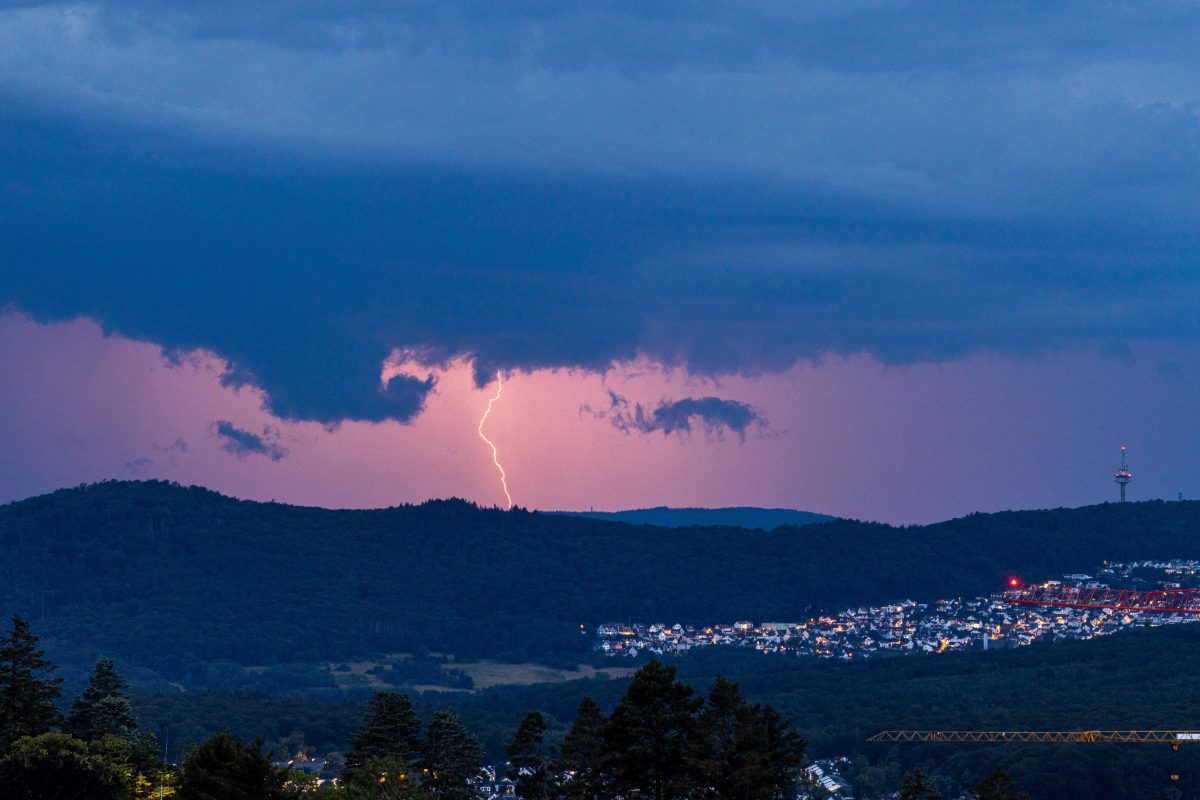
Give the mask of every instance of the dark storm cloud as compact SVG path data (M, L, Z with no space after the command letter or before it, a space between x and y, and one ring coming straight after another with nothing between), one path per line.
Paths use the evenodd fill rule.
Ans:
M277 443L278 433L266 426L261 435L239 428L229 421L221 420L214 423L213 429L222 441L222 449L236 456L239 460L251 455L263 455L274 461L278 461L285 457L288 451Z
M625 433L635 432L645 434L660 432L665 435L676 434L690 434L696 426L703 428L708 435L720 438L727 430L735 433L743 442L748 430L752 428L766 429L769 423L758 409L743 403L711 396L660 402L652 408L641 403L631 404L624 396L609 390L610 405L607 409L597 410L585 405L581 410L607 420L615 427Z
M639 355L702 372L775 370L828 353L868 352L890 363L949 359L981 348L1026 353L1087 341L1119 352L1128 338L1200 338L1196 216L1200 209L1200 147L1197 22L1184 6L877 4L647 9L638 4L561 5L415 4L398 14L384 4L145 3L9 6L0 15L0 299L40 319L92 316L111 331L156 342L172 353L206 347L228 361L227 383L264 388L269 409L282 417L321 421L411 419L434 388L433 379L402 375L383 387L380 365L398 347L432 365L461 355L474 358L480 382L499 370L568 366L599 370Z

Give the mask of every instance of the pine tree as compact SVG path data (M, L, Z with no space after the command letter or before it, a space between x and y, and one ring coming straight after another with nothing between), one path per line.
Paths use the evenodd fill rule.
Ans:
M806 744L777 710L768 705L756 704L747 708L739 728L739 739L743 744L743 751L754 756L743 766L739 779L739 787L757 787L759 797L777 798L791 795L805 762Z
M546 764L543 747L547 724L542 714L536 711L530 711L524 717L506 751L511 767L507 776L515 781L517 794L524 800L545 800L548 794Z
M67 721L69 729L74 736L84 741L92 741L108 735L132 741L136 736L137 725L130 702L125 694L128 684L117 672L112 659L101 657L97 662L85 690L72 704L72 709Z
M365 718L353 740L353 750L346 755L345 774L351 774L369 759L390 759L406 765L416 765L420 759L422 748L420 721L408 695L389 692L376 692L369 703Z
M730 800L771 800L791 796L804 758L804 743L775 710L769 707L747 704L737 684L718 676L697 723L691 755L694 780L701 795Z
M468 782L479 774L483 759L483 753L478 741L465 730L457 716L450 712L440 711L435 713L428 727L422 764L426 779L426 786L434 796L443 800L473 800L475 792Z
M1018 790L1011 776L998 767L989 777L976 786L972 790L977 800L1029 800L1028 795Z
M904 773L903 782L900 794L900 800L941 800L941 796L933 782L918 769L913 773Z
M560 756L551 767L559 778L554 785L553 795L562 800L608 800L611 796L607 771L607 753L603 736L609 721L593 698L584 696L580 703L574 723L564 738L560 751Z
M690 756L689 743L693 737L697 713L703 701L693 696L692 688L676 679L676 670L653 660L635 673L625 694L611 716L605 735L605 742L611 758L611 770L619 796L637 792L641 797L656 800L671 800L688 796L693 789L689 773Z
M23 736L36 736L50 731L61 723L61 716L54 703L61 694L61 679L50 677L56 667L44 657L44 652L37 647L38 639L31 631L28 622L14 614L11 633L0 642L0 751L7 750L14 741Z
M709 693L704 709L698 720L689 758L698 783L704 787L701 794L719 798L731 796L736 778L735 774L739 766L739 716L746 705L737 684L731 682L722 677L718 677Z

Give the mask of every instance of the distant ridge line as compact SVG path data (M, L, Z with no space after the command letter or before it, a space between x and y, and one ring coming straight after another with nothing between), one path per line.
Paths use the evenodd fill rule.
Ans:
M696 507L675 508L664 506L608 512L604 511L553 511L548 513L636 525L650 525L669 528L704 526L739 527L753 530L758 529L769 531L785 525L797 526L834 521L835 517L818 513L791 509L747 507L700 508Z

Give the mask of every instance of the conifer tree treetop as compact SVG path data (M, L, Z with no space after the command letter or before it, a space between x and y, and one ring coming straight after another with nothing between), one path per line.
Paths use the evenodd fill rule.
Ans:
M112 658L100 657L83 693L73 702L71 712L68 718L68 727L74 736L88 742L109 735L131 740L136 734L137 725L130 702L125 692L129 685L117 672Z
M53 677L56 667L47 659L27 621L14 614L11 632L0 641L0 749L4 749L21 736L37 736L51 731L61 723L61 715L55 704L61 694L61 678Z

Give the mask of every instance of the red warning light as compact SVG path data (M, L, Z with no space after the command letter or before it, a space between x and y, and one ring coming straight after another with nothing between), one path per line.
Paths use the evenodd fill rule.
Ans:
M1010 579L1009 583L1011 587L1015 587L1019 586L1019 580L1015 577Z

